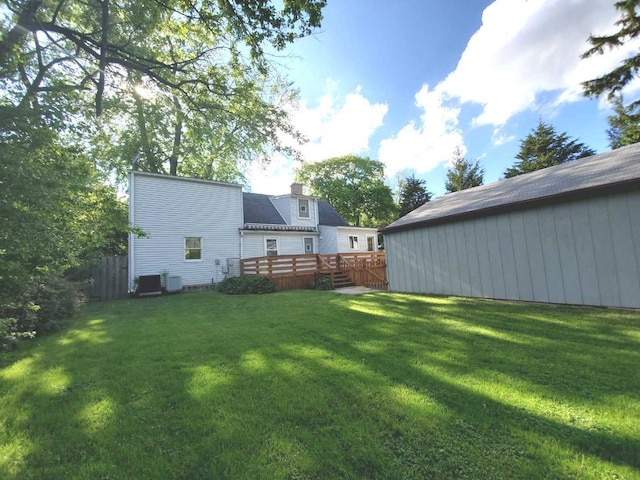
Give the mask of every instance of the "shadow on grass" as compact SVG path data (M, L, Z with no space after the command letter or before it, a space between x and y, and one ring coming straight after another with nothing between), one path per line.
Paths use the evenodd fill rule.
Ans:
M0 477L10 478L523 478L629 476L640 473L640 441L637 426L618 417L638 414L638 316L609 311L517 305L436 297L382 294L340 298L331 293L289 292L261 297L230 297L207 293L153 300L116 302L94 306L72 329L50 336L16 354L0 372L0 406Z

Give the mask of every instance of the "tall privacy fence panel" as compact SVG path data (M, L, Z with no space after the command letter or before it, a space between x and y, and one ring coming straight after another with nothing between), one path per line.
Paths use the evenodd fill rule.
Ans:
M89 300L109 300L128 297L128 256L110 256L101 258L98 263L91 269L91 276L92 280L88 295Z

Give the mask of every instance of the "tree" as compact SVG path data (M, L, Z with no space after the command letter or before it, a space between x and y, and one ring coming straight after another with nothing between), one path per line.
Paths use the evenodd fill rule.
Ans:
M480 166L479 161L470 161L465 158L460 148L456 147L453 156L453 162L452 167L447 170L447 178L445 186L447 192L450 193L482 185L484 176L484 169Z
M616 9L620 11L622 17L614 24L620 29L609 35L598 36L592 34L588 40L592 47L582 54L582 58L588 58L597 54L603 54L605 50L617 48L627 41L637 38L640 34L640 15L638 11L640 4L639 0L621 0L614 3ZM640 52L627 58L615 69L599 77L583 83L585 96L599 96L606 93L608 98L612 100L621 94L623 88L634 79L640 67Z
M296 38L307 35L320 24L325 0L290 0L277 7L269 0L246 2L231 0L197 2L144 0L126 3L103 0L80 2L29 0L10 0L0 12L0 87L6 95L6 107L29 106L44 118L57 115L65 120L65 127L79 127L85 132L84 141L94 143L95 161L103 167L114 168L122 176L125 162L140 153L140 169L177 174L179 163L184 162L185 173L208 177L238 175L242 162L267 159L273 150L291 153L291 149L280 142L281 131L299 139L290 123L285 106L295 92L288 83L278 80L267 59L266 48L280 50ZM197 143L191 139L201 132L211 132ZM146 90L154 99L144 98L141 90ZM87 138L90 132L96 133L97 139ZM102 145L110 145L108 157ZM111 109L113 114L105 118L104 113Z
M519 154L515 158L519 160L505 171L504 176L508 178L556 165L588 156L595 155L595 151L574 139L571 139L565 132L558 134L553 126L545 123L540 120L536 129L521 141Z
M311 194L329 202L348 222L356 226L379 226L388 222L394 217L396 209L391 190L384 182L384 166L381 162L364 157L349 155L312 163L308 163L296 170L296 181L309 186Z
M399 217L402 217L431 200L432 194L428 192L425 185L427 183L422 179L418 179L413 175L405 178L402 187L399 204Z
M617 97L614 101L614 114L608 117L608 122L610 127L607 131L607 135L609 139L609 144L612 149L615 149L638 142L640 142L640 104L634 104L627 106L624 105L622 97Z

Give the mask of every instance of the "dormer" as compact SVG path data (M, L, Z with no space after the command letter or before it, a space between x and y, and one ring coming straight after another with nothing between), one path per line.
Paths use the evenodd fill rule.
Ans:
M272 202L283 218L288 225L296 226L317 227L318 223L318 217L317 198L303 194L303 185L299 183L292 183L290 194L281 196L271 197Z

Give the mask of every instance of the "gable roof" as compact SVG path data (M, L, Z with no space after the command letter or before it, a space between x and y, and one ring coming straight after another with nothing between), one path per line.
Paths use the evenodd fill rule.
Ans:
M244 221L245 224L265 224L286 225L285 221L280 214L271 201L268 195L243 192L243 199Z
M318 200L318 206L319 224L327 226L349 226L348 222L327 202L323 200Z
M640 142L623 148L566 163L485 185L444 195L427 203L388 226L382 233L386 233L422 227L427 225L468 218L565 199L576 198L602 190L621 191L625 188L640 188Z

